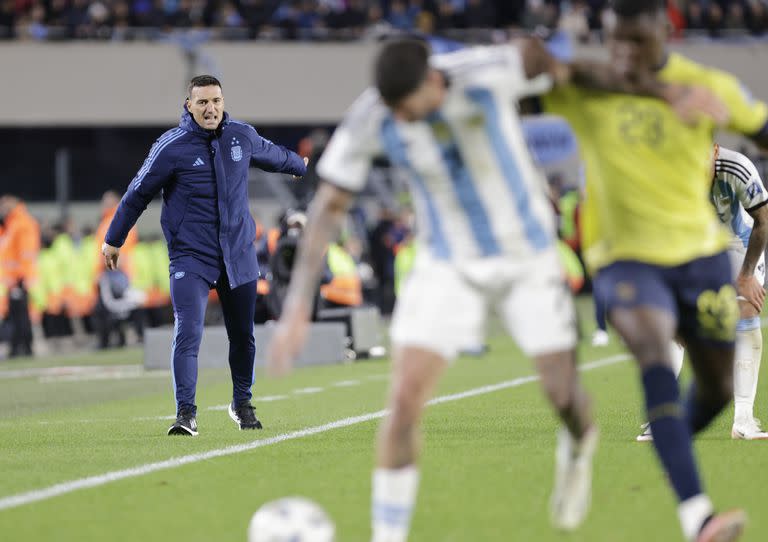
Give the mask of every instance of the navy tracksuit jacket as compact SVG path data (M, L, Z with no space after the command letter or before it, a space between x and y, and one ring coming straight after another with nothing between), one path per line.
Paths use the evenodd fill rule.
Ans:
M251 125L230 119L226 112L218 130L209 131L200 127L185 108L179 126L163 134L153 145L147 158L123 197L105 238L106 244L121 247L128 233L153 197L162 189L163 199L161 223L168 247L170 261L171 295L175 318L172 370L177 407L194 407L197 376L197 357L203 330L203 322L209 289L216 287L220 298L230 344L229 359L233 383L233 399L236 404L251 399L254 359L253 321L257 280L259 273L255 245L255 225L249 211L247 187L250 162L264 170L303 176L306 170L302 157L261 137Z

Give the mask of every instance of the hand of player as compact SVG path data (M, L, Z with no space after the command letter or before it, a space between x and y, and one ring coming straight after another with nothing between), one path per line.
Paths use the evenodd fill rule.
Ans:
M730 112L728 108L712 91L705 87L696 85L690 86L671 84L665 88L665 96L668 102L682 120L688 124L694 125L703 117L710 117L717 126L726 126L730 119Z
M761 312L764 304L766 294L765 290L754 275L747 275L739 274L736 281L737 294L748 302L759 312Z
M109 245L107 243L103 243L102 246L101 251L105 259L105 265L108 270L113 270L117 269L117 265L119 257L120 248Z
M305 167L308 165L309 159L308 157L304 157L303 159ZM301 179L302 177L303 176L294 175L293 178L297 180Z
M294 360L303 347L305 342L309 327L308 311L297 308L287 307L277 324L272 338L267 349L267 372L270 376L279 377L287 375L292 369Z

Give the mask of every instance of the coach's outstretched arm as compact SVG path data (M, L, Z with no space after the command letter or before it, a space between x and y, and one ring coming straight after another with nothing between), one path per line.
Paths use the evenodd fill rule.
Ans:
M294 152L282 146L278 145L259 135L252 126L250 131L252 147L252 159L263 171L286 173L291 174L295 177L302 177L306 174L307 158L303 158Z
M142 167L130 184L119 205L103 242L102 251L107 269L116 269L120 250L129 232L154 196L160 191L171 178L174 165L174 160L169 149L164 148L162 137L152 147L149 154Z
M312 307L312 302L320 277L324 262L324 256L330 242L337 238L344 220L355 196L351 193L328 183L321 183L308 211L308 220L299 245L298 254L282 314L267 352L267 368L271 375L282 376L291 370L293 361L304 345Z
M726 125L730 118L730 111L714 93L705 87L673 84L661 82L652 72L639 75L624 73L608 62L584 59L577 59L568 63L561 62L553 56L538 38L525 38L516 42L521 52L525 71L529 79L545 74L551 76L555 85L572 84L600 91L639 95L657 98L670 104L680 118L687 122L697 122L701 115L709 116L720 126Z

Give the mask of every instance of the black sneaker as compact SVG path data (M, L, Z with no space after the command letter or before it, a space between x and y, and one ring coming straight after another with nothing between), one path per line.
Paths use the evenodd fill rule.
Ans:
M240 430L245 430L262 429L262 424L256 417L254 412L256 408L251 405L250 401L235 405L231 402L228 409L229 416L238 425Z
M169 429L167 434L170 435L197 436L198 434L196 419L196 409L193 407L181 407L177 413L177 417L175 422Z

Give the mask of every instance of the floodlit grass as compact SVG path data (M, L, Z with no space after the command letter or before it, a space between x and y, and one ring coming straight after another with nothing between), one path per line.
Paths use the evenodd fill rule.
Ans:
M656 463L652 445L634 442L642 421L641 402L635 367L627 361L585 372L583 378L593 394L602 437L596 468L593 509L582 530L566 537L549 528L546 509L552 478L556 423L535 382L428 408L425 420L426 435L421 486L411 541L681 541L672 495ZM169 420L156 418L174 414L169 377L151 374L119 379L69 381L37 376L0 380L0 499L78 479L270 437L383 409L389 365L381 361L364 361L351 365L304 369L283 380L256 380L257 413L266 426L262 432L239 432L223 410L209 410L228 402L231 389L227 370L201 371L198 392L200 437L166 437ZM286 495L304 495L321 503L336 521L340 541L365 542L369 535L369 501L374 435L379 422L374 420L309 436L80 490L0 512L0 541L243 541L250 516L263 502ZM762 541L768 525L764 512L768 443L730 441L730 410L699 439L697 446L706 484L718 507L745 506L752 522L745 540ZM496 336L486 357L461 359L447 374L438 393L443 396L532 374L531 366L507 339ZM141 352L134 350L77 358L2 364L0 371L56 365L123 365L139 363ZM607 358L623 352L616 342L603 350L582 346L582 362ZM768 383L765 363L756 413L766 418Z

